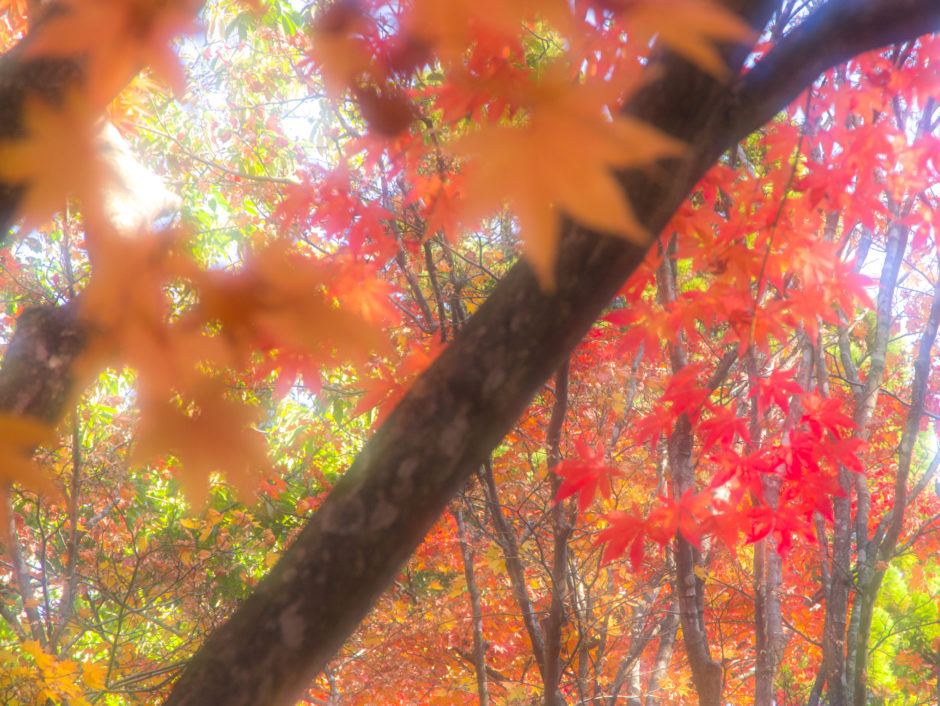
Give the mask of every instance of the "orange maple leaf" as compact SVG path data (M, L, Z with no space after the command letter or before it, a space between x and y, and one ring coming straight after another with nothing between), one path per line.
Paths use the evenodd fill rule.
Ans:
M553 286L553 270L557 249L560 210L591 228L644 243L650 237L635 216L612 170L646 164L660 157L680 155L682 143L647 124L625 115L607 119L603 111L617 99L603 82L574 86L560 67L552 67L525 97L530 106L527 123L519 127L489 126L457 140L451 147L454 153L468 158L466 194L463 211L465 222L475 221L508 200L519 218L524 251L544 288Z
M154 75L164 80L177 93L183 93L185 77L169 42L178 34L195 29L194 19L202 3L192 0L66 0L60 4L63 10L42 25L27 47L27 56L86 57L85 74L89 99L96 108L103 109L128 81L148 64Z
M205 335L201 324L169 323L170 304L165 287L173 278L189 278L199 272L194 263L174 254L173 247L186 236L185 231L169 231L158 234L142 232L131 238L123 238L115 232L99 226L95 231L95 238L89 241L89 257L92 263L92 275L81 297L82 315L98 335L82 360L82 367L93 367L105 360L137 368L141 372L140 386L151 394L168 396L171 390L186 390L204 377L198 365L207 360L219 364L231 364L229 349L218 337Z
M179 460L180 478L189 501L195 507L202 506L208 497L211 473L220 471L236 488L241 499L248 503L256 493L260 478L273 474L263 434L255 429L262 415L261 411L228 396L223 381L206 378L195 390L190 405L185 408L168 400L146 399L141 401L141 420L134 458L139 463L170 452Z
M36 491L44 493L55 492L55 487L49 478L32 460L33 450L42 443L47 443L54 438L53 430L48 424L37 419L9 413L0 413L0 485L4 490L12 484L17 483ZM8 496L5 491L0 501L0 541L6 541L9 535L10 525L10 509Z
M375 327L348 308L337 308L323 286L334 274L325 264L306 257L280 241L254 253L247 259L244 269L236 273L194 272L189 277L200 289L200 302L193 313L205 323L222 323L223 332L232 345L235 357L246 356L254 349L270 350L274 349L303 354L324 362L339 357L365 359L369 351L387 346ZM356 302L360 309L373 307L369 313L381 315L381 304L367 292Z
M308 57L319 67L325 85L332 94L340 94L347 87L355 84L360 76L371 72L371 54L365 38L371 31L370 21L357 3L346 0L339 0L320 13L314 21L310 33L312 44Z
M0 142L0 180L6 183L27 185L27 192L19 208L27 221L23 230L29 230L41 224L64 206L69 194L74 193L85 201L93 202L104 177L102 163L96 158L95 137L97 132L94 113L84 98L76 92L70 92L58 107L38 98L27 99L24 109L23 123L26 131L26 137Z
M727 78L728 68L715 46L715 42L740 43L753 43L757 37L755 31L740 17L721 5L710 0L615 0L609 4L624 6L629 28L651 38L656 36L673 51L679 54L703 70L720 79Z

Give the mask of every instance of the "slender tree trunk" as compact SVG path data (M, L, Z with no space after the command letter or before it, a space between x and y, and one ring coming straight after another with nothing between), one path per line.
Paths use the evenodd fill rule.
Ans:
M455 505L453 513L457 527L458 536L471 610L473 641L473 658L477 681L478 698L480 706L488 706L489 702L482 613L479 590L475 577L473 552L461 509Z
M864 479L854 479L848 469L840 465L838 472L839 485L845 496L833 498L834 518L831 563L831 586L827 597L823 639L826 691L831 706L842 706L865 699L867 689L865 667L857 662L867 660L867 634L870 630L870 609L865 606L863 597L875 582L874 555L868 539L868 507L870 496ZM854 420L857 427L856 435L863 440L868 439L869 428L886 368L887 349L893 314L892 307L895 289L910 230L897 221L888 226L885 260L882 267L877 304L877 319L874 336L869 352L871 362L864 384L856 394ZM849 599L853 586L851 547L853 532L859 549L857 581L860 587L850 631L847 619L849 615ZM842 354L843 365L849 364L848 379L860 379L850 355ZM827 377L821 346L817 346L819 377ZM856 522L851 521L852 491L859 493ZM866 645L860 648L860 640Z
M852 685L855 706L862 706L867 700L867 680L868 651L874 608L887 565L893 559L907 507L924 486L920 483L908 496L907 483L911 468L911 457L923 414L927 380L930 370L930 351L935 340L940 309L940 283L936 284L933 300L914 365L914 378L909 409L899 448L893 503L882 517L872 539L868 539L868 516L871 500L864 477L859 478L858 523L858 574L859 596L854 606L849 630ZM905 253L909 230L903 223L915 203L911 196L902 204L896 204L889 194L887 198L897 219L888 228L886 255L877 307L878 314L871 368L883 374L887 352L887 337L890 332L893 297L901 261ZM917 131L919 137L933 129L936 104L930 103L922 110ZM900 129L906 129L900 116L896 114ZM858 377L851 365L850 379ZM863 400L866 406L872 403L871 396ZM851 356L843 354L851 363ZM863 433L867 439L867 428Z
M608 706L615 706L620 703L620 693L626 686L628 698L631 694L631 679L639 676L638 665L642 653L655 635L654 630L650 629L649 620L650 612L659 592L658 587L652 594L648 594L632 609L629 650L621 660L619 665L607 699ZM639 686L632 693L639 694Z
M720 665L711 657L704 616L704 581L694 572L699 558L695 548L677 531L675 539L676 582L684 642L700 706L721 706L723 673ZM689 416L683 413L676 421L667 446L672 493L673 498L682 497L684 493L694 489L693 431ZM677 298L675 251L675 236L669 240L657 278L660 302L665 306ZM683 340L680 335L676 341L669 344L669 355L673 375L682 372L688 363Z
M840 464L837 473L837 482L842 493L833 498L833 515L832 546L830 556L830 573L823 632L823 664L828 702L829 706L847 706L846 659L846 626L851 585L851 539L852 533L851 510L851 495L853 487L849 471ZM820 395L828 396L828 376L823 349L818 339L815 349L816 377Z
M545 641L543 633L530 598L525 578L525 568L521 559L515 533L506 516L499 498L492 467L492 461L488 458L479 471L496 539L501 549L512 589L531 643L534 656L544 683L545 667Z
M578 702L583 703L593 698L599 702L601 698L601 692L598 676L601 671L600 664L606 652L606 610L604 617L598 622L591 585L587 585L581 576L576 563L576 554L568 552L567 584L568 598L567 605L577 633L577 663L575 684ZM568 525L572 529L575 525L577 505L573 502L569 502ZM596 660L592 666L592 659L595 654Z
M566 514L566 503L558 502L552 508L553 552L551 576L551 601L545 638L545 660L544 689L546 706L554 706L564 702L558 689L561 673L561 638L564 619L564 602L567 580L568 546L571 530ZM547 463L549 471L552 500L556 497L562 480L554 470L561 458L560 448L561 436L567 409L569 361L565 360L555 377L554 402L546 436L547 451Z
M627 671L626 680L626 706L642 706L642 702L640 672L640 660L634 660L630 665Z
M754 544L753 588L755 612L755 638L756 650L754 700L755 706L772 706L774 702L774 685L784 646L780 592L782 581L782 562L771 535ZM759 415L757 391L760 371L756 352L752 348L747 355L746 360L751 390L749 409L749 433L752 449L760 449L762 432ZM772 474L764 474L761 478L761 495L760 502L773 509L777 509L780 487L780 477ZM792 414L785 421L784 437L792 424Z
M657 706L660 702L660 684L666 675L673 654L679 627L679 605L675 595L672 599L661 623L659 643L647 684L645 706Z
M754 702L755 706L771 706L773 699L773 686L776 670L775 656L771 648L770 602L774 599L774 587L769 585L767 568L768 556L768 540L764 538L755 543L753 557L753 574L752 587L754 599L756 660L755 669ZM757 391L760 372L756 353L752 347L747 353L746 362L749 380L750 393L749 410L749 432L751 448L756 449L760 448L761 428L759 416ZM761 476L762 494L766 496L768 488L766 481L767 476ZM754 502L770 504L767 497L753 498Z
M913 453L924 411L928 380L930 375L931 354L940 324L940 281L938 279L927 321L919 343L918 354L914 364L914 376L911 401L898 450L898 465L891 509L880 523L871 542L873 557L877 562L872 568L869 580L859 597L860 611L855 676L855 706L864 706L866 701L868 650L875 602L888 564L894 557L903 527L904 517L908 505L913 498L908 495L908 481L911 469Z

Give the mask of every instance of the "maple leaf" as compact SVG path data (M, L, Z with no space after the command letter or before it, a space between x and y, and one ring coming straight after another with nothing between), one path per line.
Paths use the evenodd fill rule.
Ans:
M800 536L811 545L817 544L816 536L813 528L806 518L795 512L778 512L774 515L773 528L774 534L777 539L776 548L781 557L786 557L792 547L794 535Z
M37 419L9 413L0 413L0 474L0 486L4 489L3 496L0 500L0 541L5 541L9 538L10 524L10 514L9 497L5 491L11 484L15 483L42 493L53 493L56 489L46 474L34 463L32 456L35 448L54 439L53 429L46 423Z
M702 438L703 451L717 445L724 447L730 447L734 442L736 436L750 444L750 435L747 421L737 416L732 409L720 407L712 411L712 415L699 423L697 428Z
M285 242L279 241L251 254L242 269L235 273L217 272L191 272L190 277L200 290L200 301L192 315L205 323L218 322L235 355L243 359L253 350L281 349L294 353L300 353L322 362L351 358L364 359L370 350L387 348L387 344L375 328L351 311L335 306L324 290L323 283L329 281L332 269L323 263L296 252ZM381 284L349 297L359 309L370 316L380 317L389 312L388 304L380 299L389 289Z
M411 381L427 368L444 348L436 340L427 347L416 341L408 341L409 353L395 367L394 372L388 370L384 377L369 384L365 392L349 415L354 417L379 406L379 410L373 423L377 426L388 415L404 395Z
M28 97L25 103L23 121L26 133L24 138L0 142L0 179L9 184L23 184L28 187L20 208L26 219L23 230L28 231L41 224L64 207L68 196L74 192L87 203L94 204L104 176L101 161L96 157L95 140L96 131L94 114L84 97L75 91L70 91L58 107L36 97Z
M141 404L141 420L134 458L138 463L170 453L178 459L183 485L190 503L197 507L204 504L208 496L211 473L219 471L232 483L245 503L254 498L260 476L273 474L264 437L255 427L261 421L262 411L227 396L227 387L220 380L208 378L192 391L191 404L187 407L167 399L142 399Z
M287 395L299 376L305 387L313 394L319 394L321 390L320 379L320 367L317 362L305 355L282 350L268 351L268 356L259 364L256 370L259 380L271 374L275 374L274 387L275 398L280 399Z
M599 490L604 499L609 499L612 493L611 478L623 475L622 471L607 465L604 461L603 447L599 444L596 450L587 446L581 439L575 442L578 458L564 460L551 469L564 480L556 493L555 504L577 493L579 510L584 513Z
M446 3L435 0L413 0L408 11L402 19L403 32L416 43L432 46L445 65L460 63L466 56L467 48L484 43L489 51L485 54L500 55L500 50L513 43L523 29L525 20L533 18L536 14L552 23L559 31L571 31L574 25L572 13L568 3L561 0L519 0L512 2L501 0L450 0Z
M179 95L185 89L185 77L169 42L178 34L195 29L194 19L202 3L196 0L64 0L61 4L62 11L50 16L27 47L27 56L86 57L85 77L90 104L99 110L104 108L128 81L143 68L149 65L153 74L164 80Z
M747 523L742 518L742 514L736 507L736 503L727 502L717 497L711 499L714 511L702 520L702 532L719 537L729 549L736 545L742 528Z
M830 294L829 299L838 304L842 312L850 312L857 305L870 309L875 309L875 304L865 288L877 284L872 278L851 271L845 263L839 262L833 277L828 284L827 289Z
M425 210L425 239L432 237L441 231L448 242L453 243L458 242L459 228L460 199L463 192L463 184L452 179L445 181L436 173L428 177L420 175L415 178L415 185L409 195L408 201L418 199L422 200Z
M294 224L307 225L311 213L321 200L320 186L311 182L309 176L305 175L299 183L285 185L281 187L282 198L275 207L272 216L272 220L284 227ZM333 201L327 201L328 205Z
M711 515L711 494L707 490L696 494L690 488L682 496L677 505L677 529L686 540L701 550L701 541L703 533L702 519L706 518Z
M308 58L320 69L324 83L332 93L339 94L348 86L355 83L360 75L368 73L371 67L371 54L367 39L373 29L372 23L354 0L337 0L316 17L310 33L312 45Z
M331 279L332 287L339 293L338 297L346 311L358 313L366 323L374 325L400 322L400 315L392 303L392 297L400 292L396 287L382 278L376 267L353 264L340 269Z
M651 126L626 116L605 119L602 110L617 101L609 86L593 84L573 85L561 68L555 65L536 83L531 84L524 102L530 106L524 126L487 126L452 143L451 152L468 160L463 214L465 222L474 222L508 200L519 219L523 250L544 288L552 288L561 210L588 227L645 244L650 237L635 216L612 170L651 163L657 158L680 155L683 144Z
M625 13L629 28L651 39L655 35L672 50L719 79L727 78L728 68L715 46L716 42L741 43L753 43L758 35L744 20L718 3L707 0L603 0L602 4L614 9L622 9Z
M411 10L404 21L407 31L425 41L443 45L444 54L450 56L461 56L472 42L474 33L484 34L479 29L485 29L488 34L512 36L521 31L523 15L519 3L508 3L501 0L453 0L443 3L432 0L414 0Z
M745 538L746 542L751 543L757 542L769 535L774 527L774 522L775 514L772 508L762 505L758 505L748 509L745 514L748 524L745 533Z
M867 447L867 443L863 440L856 437L846 437L839 439L829 439L824 444L820 444L820 454L830 460L834 467L840 465L858 473L863 473L864 469L858 454Z
M815 393L804 395L802 401L804 413L799 422L808 424L818 438L825 429L837 438L842 430L856 428L855 422L841 411L842 402L838 398L823 397Z
M757 382L757 388L750 393L750 397L757 397L758 409L761 415L770 404L776 404L784 414L788 411L793 396L803 393L802 387L792 379L796 371L792 369L788 370L774 370L765 378L759 378Z
M710 389L702 386L698 380L698 376L703 372L704 364L700 363L691 363L670 378L668 387L659 400L663 403L671 403L670 413L676 418L685 413L694 421L700 413L702 406L713 393Z
M196 275L199 271L195 264L175 255L174 248L186 236L184 231L169 231L161 234L139 233L134 238L125 238L105 228L98 228L88 244L92 275L81 297L81 316L97 334L90 349L83 358L83 365L90 367L94 361L115 360L141 371L141 386L157 396L168 395L172 389L187 389L204 377L198 365L206 360L229 365L233 362L230 348L218 337L205 335L201 325L191 326L181 323L170 325L169 318L170 307L165 288L170 279Z
M634 507L634 512L614 512L606 516L607 526L598 533L597 544L605 544L602 556L602 563L609 563L620 556L629 548L631 567L635 571L641 567L644 552L645 534L645 523L637 514Z

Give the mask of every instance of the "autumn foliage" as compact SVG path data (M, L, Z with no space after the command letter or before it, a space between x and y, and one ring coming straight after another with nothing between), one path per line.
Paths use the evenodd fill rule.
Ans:
M16 207L0 262L5 356L0 384L1 483L0 700L4 703L188 703L173 683L206 638L253 592L354 460L409 390L423 391L442 379L425 373L455 346L497 345L483 336L462 340L471 318L521 266L545 297L556 295L567 242L614 237L648 251L590 330L492 448L355 633L309 686L303 703L458 703L801 704L928 703L940 693L940 474L940 377L933 374L940 309L940 234L936 233L940 40L917 31L807 79L795 100L706 166L676 128L637 117L664 74L684 72L718 91L737 86L849 3L785 0L763 14L757 3L708 0L340 0L320 3L64 0L47 3L5 2L0 27L7 70L0 89L0 197ZM630 201L638 179L668 195L682 175L705 173L660 232L649 232L658 205ZM38 343L48 311L65 312L80 333L61 357ZM477 393L456 387L434 446L461 448L462 401ZM297 616L279 626L287 650L309 626ZM390 527L409 501L383 495ZM54 396L34 392L66 375Z

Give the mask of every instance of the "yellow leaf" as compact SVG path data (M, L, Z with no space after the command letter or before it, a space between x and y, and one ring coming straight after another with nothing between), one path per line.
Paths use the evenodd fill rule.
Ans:
M459 575L452 580L450 588L447 594L447 597L452 598L462 597L466 592L466 582L463 576Z
M54 678L53 673L57 664L57 660L54 656L44 652L38 642L34 640L26 640L20 643L23 651L27 653L32 657L36 664L46 675L47 680Z
M523 685L511 685L506 690L506 695L507 703L525 703L529 701L529 690Z
M383 636L376 633L366 633L359 638L359 641L362 646L366 648L371 648L376 647L384 642Z
M20 643L22 649L27 653L36 658L37 655L44 655L38 641L27 639Z
M106 668L101 664L92 662L90 663L83 663L81 667L85 684L92 689L105 689Z
M486 566L495 574L500 574L505 572L505 561L499 548L494 545L487 548L484 557Z

